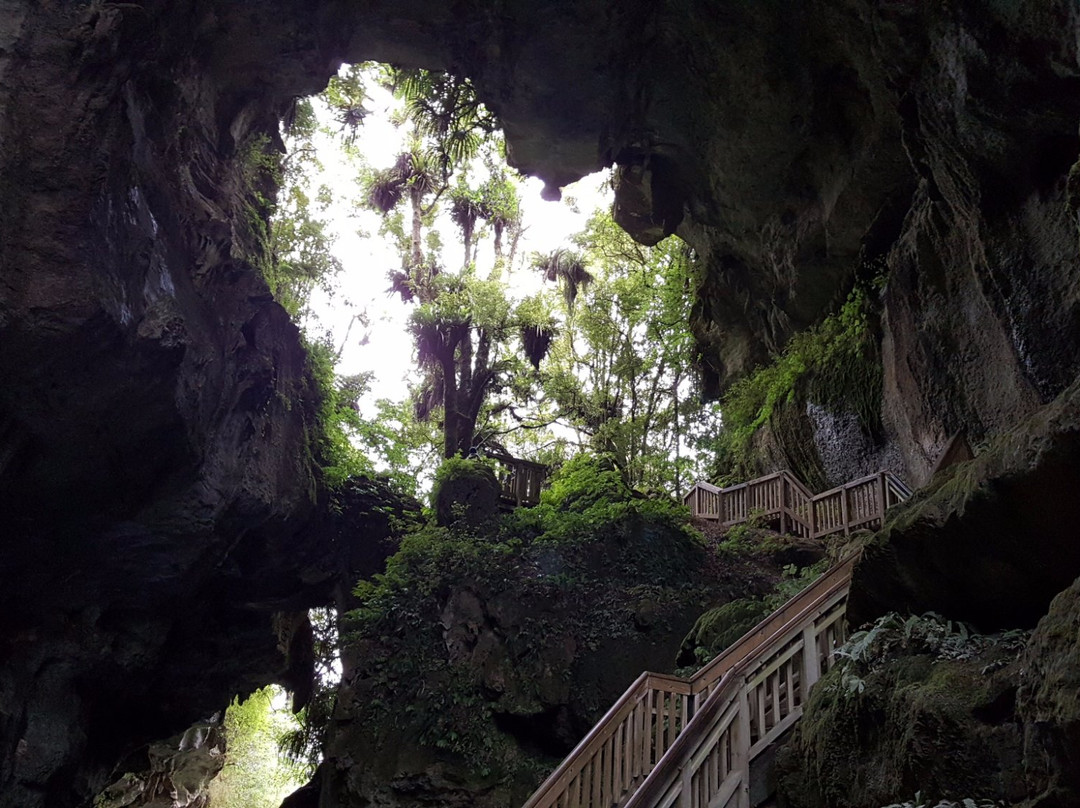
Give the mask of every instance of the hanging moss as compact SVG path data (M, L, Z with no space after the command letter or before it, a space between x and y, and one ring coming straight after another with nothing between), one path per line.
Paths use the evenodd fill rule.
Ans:
M879 303L874 291L877 281L858 284L838 311L817 326L793 336L784 351L770 363L760 367L734 385L724 397L721 405L724 425L718 449L721 479L741 480L756 473L754 443L755 437L763 428L772 426L780 437L780 446L792 458L801 459L801 473L810 478L823 477L819 459L809 456L804 436L794 434L793 419L803 412L808 401L816 402L831 410L855 412L863 429L869 436L880 433L882 371L878 332Z

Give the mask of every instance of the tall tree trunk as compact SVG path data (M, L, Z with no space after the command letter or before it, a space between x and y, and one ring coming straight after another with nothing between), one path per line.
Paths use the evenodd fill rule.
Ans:
M462 226L464 247L464 261L462 269L463 273L467 271L473 260L472 247L473 239L474 223L470 221L466 221Z
M501 220L496 220L493 225L494 229L494 267L490 278L497 279L501 277L504 260L503 255L503 232L504 226Z
M678 502L682 502L680 465L681 459L680 443L679 402L678 387L681 374L676 371L672 387L674 435L675 445L675 481L676 498Z
M411 249L410 258L411 268L418 272L423 263L422 234L422 195L418 189L414 187L410 189L411 217Z

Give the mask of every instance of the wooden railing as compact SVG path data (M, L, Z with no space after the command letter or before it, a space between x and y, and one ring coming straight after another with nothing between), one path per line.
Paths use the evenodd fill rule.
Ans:
M688 679L644 672L526 803L524 808L649 808L675 806L697 808L748 807L750 762L800 717L810 688L831 664L833 650L844 640L844 616L854 557L833 568Z
M910 496L911 490L891 472L884 471L855 480L815 496L790 471L784 470L748 482L723 489L699 480L683 499L694 516L719 521L725 528L760 517L765 523L778 524L779 531L806 538L818 538L838 532L848 534L855 529L881 527L886 510Z
M513 457L507 454L489 453L485 455L495 461L498 467L496 473L501 488L500 497L507 504L522 508L539 504L541 487L547 475L547 467L542 464Z

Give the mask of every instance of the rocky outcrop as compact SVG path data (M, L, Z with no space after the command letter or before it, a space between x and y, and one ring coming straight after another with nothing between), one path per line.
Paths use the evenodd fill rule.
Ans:
M893 511L884 531L867 547L854 575L850 611L855 625L893 609L921 612L929 609L989 629L1033 626L1047 611L1052 599L1080 574L1080 549L1072 539L1080 510L1080 503L1071 493L1080 482L1080 380L1049 405L1002 436L973 460L944 470L910 500Z
M1080 643L1080 578L1055 598L1048 613L1038 624L1027 646L1017 699L1018 712L1023 721L1025 762L1034 797L1032 808L1054 808L1077 804L1080 800L1080 675Z
M616 471L579 466L574 474L557 478L540 506L507 514L480 527L460 519L448 527L431 525L406 536L383 577L357 587L358 608L344 619L344 672L318 784L322 805L468 805L486 808L520 804L644 670L672 670L681 640L707 606L770 591L784 562L749 553L725 555L707 547L685 524L685 516L668 502L633 498Z
M209 720L196 724L168 740L151 744L127 761L138 770L127 771L94 799L94 808L205 808L210 804L209 784L222 770L226 762L226 737L216 715Z
M942 660L926 654L899 654L860 679L863 690L857 691L834 673L821 680L812 692L807 712L778 758L778 803L786 808L860 808L896 804L915 798L915 803L937 804L937 800L973 800L1018 805L1028 792L1022 760L1023 738L1015 714L1015 696L1020 667L1015 651L1003 654L992 649L968 660Z

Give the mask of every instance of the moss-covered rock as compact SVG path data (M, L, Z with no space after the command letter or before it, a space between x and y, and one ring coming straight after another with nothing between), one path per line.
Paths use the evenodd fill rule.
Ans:
M1031 627L1046 613L1053 597L1071 584L1080 573L1080 544L1075 539L1075 525L1080 524L1080 499L1074 494L1080 484L1080 384L1079 380L1038 413L997 438L971 461L948 467L904 504L892 510L886 528L870 543L854 573L850 608L854 623L865 622L896 608L917 613L930 610L992 630L1016 626Z
M490 466L479 460L459 458L451 458L444 461L436 473L432 494L432 499L438 524L445 527L458 522L471 527L477 527L491 523L499 513L500 488L496 475Z
M684 639L679 651L678 664L683 667L703 664L717 655L752 628L768 613L769 609L761 599L741 598L709 610L700 617Z
M778 575L771 563L725 565L688 524L685 510L669 501L637 497L599 462L571 463L538 507L506 513L482 529L457 521L448 527L431 525L406 537L381 578L357 587L360 607L349 615L344 642L351 669L346 671L329 748L326 786L341 804L417 805L429 800L441 805L503 806L521 802L643 670L673 670L680 640L705 608L747 592L761 594Z
M945 660L921 654L895 658L862 678L863 691L843 680L840 668L833 669L813 690L805 713L778 759L778 799L785 808L864 808L899 802L921 792L927 799L987 799L1014 802L1025 794L1021 736L1013 716L1013 697L1020 666L1015 661L996 671L983 673L989 659Z
M1031 637L1023 659L1023 674L1018 695L1018 712L1024 723L1025 741L1025 764L1033 793L1038 794L1032 805L1041 808L1055 808L1080 804L1080 579L1054 599L1048 613L1038 624Z

